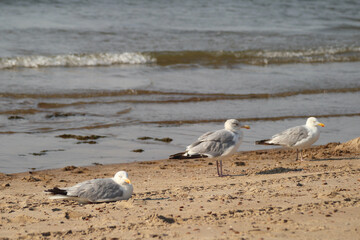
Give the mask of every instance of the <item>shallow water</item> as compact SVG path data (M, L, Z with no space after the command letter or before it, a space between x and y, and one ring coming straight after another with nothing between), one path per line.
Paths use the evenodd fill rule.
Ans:
M0 115L0 172L13 172L60 167L68 165L89 165L93 163L110 163L160 159L182 150L204 132L222 128L225 119L236 118L251 126L251 130L244 130L244 142L240 150L251 150L265 147L254 145L254 141L268 137L291 126L304 124L308 116L315 116L326 125L317 144L345 141L359 136L360 100L360 19L358 15L360 8L356 1L337 2L303 1L199 1L166 2L160 1L114 1L91 3L71 0L52 4L45 1L1 1L0 6ZM106 137L96 140L98 144L77 144L77 140L55 137L64 133L80 135L100 135ZM144 136L159 138L169 137L174 140L169 143L136 139ZM131 151L136 149L144 149L140 154Z

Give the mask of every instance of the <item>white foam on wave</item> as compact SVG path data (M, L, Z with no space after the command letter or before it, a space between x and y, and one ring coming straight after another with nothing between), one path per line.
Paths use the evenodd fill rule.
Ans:
M152 63L156 61L155 59L147 55L139 53L123 52L125 53L109 53L87 54L70 54L66 55L46 56L24 56L9 58L4 58L0 59L0 69L15 68L29 68L52 67L77 67L100 66L108 66L118 64L143 64Z
M315 62L320 63L333 62L337 62L358 61L360 57L359 55L360 51L360 47L321 47L314 49L308 49L289 51L277 51L265 50L257 52L256 56L261 59L261 63L266 65L270 63L277 63L281 62L294 63L313 63ZM253 64L259 63L259 59L254 59Z
M344 54L348 52L360 52L360 47L339 47L341 48L331 47L328 48L324 47L318 47L320 48L312 49L297 50L291 51L269 51L267 50L258 52L257 55L258 57L277 58L287 58L298 57L317 56L327 56L340 54Z

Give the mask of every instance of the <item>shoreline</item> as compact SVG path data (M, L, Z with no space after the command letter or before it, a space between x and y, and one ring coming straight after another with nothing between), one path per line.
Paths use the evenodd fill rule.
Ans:
M80 167L69 166L64 168L9 174L0 174L0 213L0 239L14 238L29 239L63 238L70 239L239 239L355 239L360 234L360 137L346 143L332 143L307 149L304 153L305 161L295 161L295 151L283 149L275 149L240 152L224 160L224 172L232 176L218 178L214 159L173 160L166 159L151 161ZM134 187L134 194L129 200L107 203L80 205L73 201L51 200L43 192L46 188L70 186L87 179L112 177L119 170L127 171Z

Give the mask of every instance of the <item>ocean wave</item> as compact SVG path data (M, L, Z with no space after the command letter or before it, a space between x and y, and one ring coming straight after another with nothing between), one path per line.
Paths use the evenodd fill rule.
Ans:
M185 119L181 120L175 120L153 121L142 121L139 123L144 124L148 124L169 125L176 125L176 126L188 124L197 124L210 123L217 122L222 123L226 121L228 119L224 118L220 118L222 119L206 119L192 120L194 119L189 120ZM309 115L287 115L287 116L265 117L242 118L237 118L237 120L242 122L273 121L281 121L287 119L304 119L309 117ZM331 114L320 114L310 115L317 118L324 118L345 117L356 117L360 116L360 112L355 112L357 113L353 113Z
M125 53L109 53L87 54L70 54L66 55L44 56L23 56L8 58L0 58L0 69L23 68L30 68L53 67L82 67L103 66L107 66L119 64L142 64L151 63L156 60L147 55L139 53L123 52Z
M8 58L0 58L0 69L23 68L60 67L81 67L108 66L122 64L157 64L161 66L182 65L223 66L238 64L260 65L277 64L312 63L349 62L360 61L360 47L353 46L351 47L321 47L313 49L289 50L255 50L233 51L165 51L134 53L135 52L113 53L83 54L75 54L48 56L24 56Z
M150 54L156 61L157 64L162 65L177 65L175 64L184 65L188 64L207 65L225 65L242 64L257 65L280 64L309 63L320 63L343 62L351 62L360 61L360 47L322 47L314 49L290 50L257 50L235 51L192 51L170 52L155 52Z
M217 93L205 93L185 92L163 91L156 91L137 89L131 89L116 91L98 91L86 92L64 93L22 93L0 92L0 97L6 98L21 99L80 99L82 100L71 103L59 103L53 102L49 103L43 102L39 103L38 107L43 108L58 108L70 106L89 104L103 104L101 103L109 104L122 102L127 103L160 103L158 104L177 103L209 101L228 100L264 99L277 98L283 98L301 95L309 95L339 93L355 93L360 92L360 87L353 87L351 88L340 88L318 89L308 89L296 91L291 91L272 93L261 93L239 94ZM125 99L127 98L117 99L118 97L135 96L171 96L166 99L158 99L151 97L151 99ZM106 96L106 100L92 100L96 98L102 98ZM85 100L90 99L91 101Z

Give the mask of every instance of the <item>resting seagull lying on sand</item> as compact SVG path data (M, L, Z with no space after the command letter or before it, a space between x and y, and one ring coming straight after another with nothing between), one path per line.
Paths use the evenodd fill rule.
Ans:
M320 133L319 129L316 127L319 126L324 127L325 125L321 123L314 117L309 117L307 120L305 125L297 126L286 130L273 136L269 139L257 141L254 143L262 145L279 145L290 148L297 149L297 155L296 160L298 160L298 154L300 149L301 157L301 161L303 161L302 149L309 147L319 139Z
M231 155L235 153L239 147L242 141L243 135L240 129L243 128L249 129L250 128L247 124L242 126L238 120L234 119L229 119L224 123L225 128L221 130L214 131L208 132L199 137L197 141L188 146L187 147L185 152L178 153L170 156L169 159L183 159L198 158L207 157L211 158L215 157L222 157ZM222 172L222 159L216 160L217 172L220 177L224 176Z
M128 178L128 174L124 171L118 171L113 178L99 179L94 179L82 182L75 185L71 187L63 188L57 188L57 187L44 191L53 194L49 199L67 199L79 201L81 203L90 203L109 202L121 200L126 200L130 198L132 194L133 190L133 186Z

